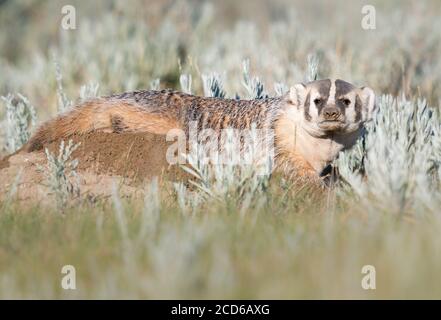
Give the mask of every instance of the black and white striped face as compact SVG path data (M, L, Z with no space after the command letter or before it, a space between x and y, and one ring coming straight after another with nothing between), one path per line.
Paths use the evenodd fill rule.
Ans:
M302 117L302 125L311 132L318 135L323 135L335 133L349 133L358 130L364 122L368 121L372 116L373 111L375 107L375 95L372 89L366 87L358 88L347 82L339 79L335 80L326 79L311 82L304 84L297 84L290 89L289 100L297 109Z

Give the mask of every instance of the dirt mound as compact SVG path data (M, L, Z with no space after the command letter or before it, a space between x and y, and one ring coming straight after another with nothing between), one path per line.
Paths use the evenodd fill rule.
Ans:
M98 174L103 174L116 175L136 181L140 181L164 174L173 177L180 173L181 170L175 166L170 166L166 160L166 153L168 148L172 142L166 142L165 136L160 135L141 133L143 134L123 133L119 134L113 133L91 133L81 136L72 136L73 143L81 143L78 148L73 154L73 158L79 159L79 170L89 171ZM60 143L58 140L47 147L50 151L57 154Z
M72 141L81 145L73 152L73 157L79 161L78 172L81 178L81 183L80 187L82 192L97 195L108 195L111 191L112 182L116 180L119 184L124 183L126 192L132 192L143 182L156 176L170 180L180 180L185 178L183 171L175 165L169 165L166 159L167 148L174 142L167 142L165 136L150 134L108 133L97 132L79 136L72 136ZM6 195L18 180L17 190L18 198L24 200L30 199L39 200L47 199L49 191L44 184L44 175L38 170L39 166L44 166L47 160L43 151L28 153L24 151L19 151L14 154L0 160L0 195ZM58 156L60 140L46 146L54 154Z
M4 157L0 157L0 170L9 166L9 158L12 156L8 156Z

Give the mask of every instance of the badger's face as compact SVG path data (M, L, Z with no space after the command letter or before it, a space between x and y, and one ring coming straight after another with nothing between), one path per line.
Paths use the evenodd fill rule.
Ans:
M326 79L314 81L306 84L297 84L290 89L289 100L296 110L301 119L302 126L311 134L317 136L326 136L330 135L351 133L360 129L363 123L371 118L375 105L375 95L372 89L366 87L358 88L349 83L339 79L335 80Z

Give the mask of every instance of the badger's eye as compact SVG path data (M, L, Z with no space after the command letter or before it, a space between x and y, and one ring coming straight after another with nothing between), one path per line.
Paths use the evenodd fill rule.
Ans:
M351 102L349 99L345 98L341 99L341 101L344 105L349 106Z
M318 98L316 98L315 100L314 98L314 102L317 106L318 105L322 103L322 99Z

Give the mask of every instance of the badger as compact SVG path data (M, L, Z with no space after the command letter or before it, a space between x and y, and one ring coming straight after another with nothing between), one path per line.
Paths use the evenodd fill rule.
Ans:
M365 123L371 119L375 108L375 95L373 90L368 87L357 87L348 82L338 79L325 79L293 85L286 94L276 97L248 100L202 97L171 90L144 90L129 92L91 99L76 106L69 111L42 124L25 147L28 152L37 151L51 142L96 131L119 133L126 132L137 133L141 132L165 135L172 130L178 129L188 132L191 124L197 123L197 130L210 129L217 133L228 128L244 130L254 127L272 132L275 152L275 168L292 178L297 178L314 181L322 181L331 174L330 169L339 152L353 146L364 130Z

